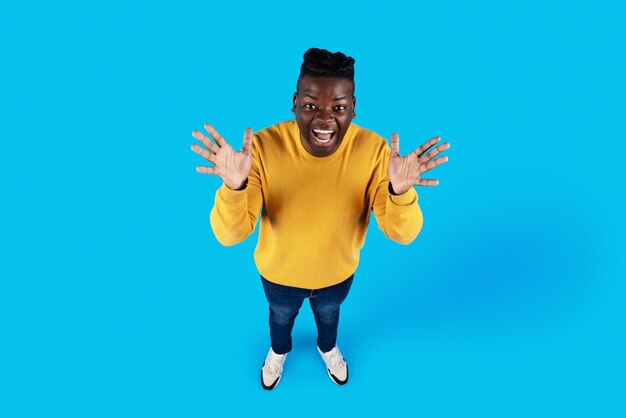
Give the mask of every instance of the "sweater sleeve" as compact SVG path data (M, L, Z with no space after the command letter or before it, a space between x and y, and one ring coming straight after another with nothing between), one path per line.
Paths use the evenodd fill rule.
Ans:
M233 190L222 184L215 193L215 202L210 214L210 221L212 229L218 241L225 246L230 246L243 241L254 231L263 202L259 155L255 140L253 141L252 150L252 165L248 180L248 186L243 190Z
M409 244L418 236L423 224L423 218L421 210L418 204L418 195L413 187L401 195L391 195L388 190L389 184L389 180L387 174L387 168L390 151L388 147L384 151L381 163L379 166L381 171L379 175L380 180L376 189L373 206L372 208L379 227L383 232L386 237L401 244Z

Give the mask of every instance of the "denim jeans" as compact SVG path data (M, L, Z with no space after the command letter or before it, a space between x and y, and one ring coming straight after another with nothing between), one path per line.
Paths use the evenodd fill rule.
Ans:
M271 344L272 350L278 354L285 354L291 351L292 347L291 333L297 316L305 298L309 298L309 302L316 322L318 333L317 345L322 352L329 352L336 345L340 306L347 296L353 281L354 274L341 283L321 289L307 289L282 285L270 282L261 275L261 278L266 297L269 303L269 320Z

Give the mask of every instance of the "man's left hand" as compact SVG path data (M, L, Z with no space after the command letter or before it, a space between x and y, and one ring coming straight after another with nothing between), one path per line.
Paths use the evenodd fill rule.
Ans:
M399 134L393 133L391 137L391 152L388 165L388 177L394 193L399 194L403 194L414 185L421 186L435 186L439 184L438 180L432 179L426 179L419 177L424 173L448 161L448 157L444 156L434 159L438 154L443 151L450 148L450 144L447 142L441 144L427 152L433 145L440 141L440 137L434 137L407 155L403 157L399 154Z

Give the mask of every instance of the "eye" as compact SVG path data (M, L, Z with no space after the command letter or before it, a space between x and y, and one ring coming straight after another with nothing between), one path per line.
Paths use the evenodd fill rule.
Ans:
M310 103L305 103L304 106L307 109L314 109L316 108L315 105L314 105Z
M335 110L338 111L342 111L346 109L346 106L340 105L336 106L335 105Z

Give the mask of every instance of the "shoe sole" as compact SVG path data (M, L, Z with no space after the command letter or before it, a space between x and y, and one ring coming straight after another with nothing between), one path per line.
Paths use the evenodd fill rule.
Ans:
M327 368L327 372L330 378L333 382L339 386L343 386L344 385L348 382L349 374L348 366L346 363L346 380L344 381L342 381L337 378L333 375L331 374L330 369Z

